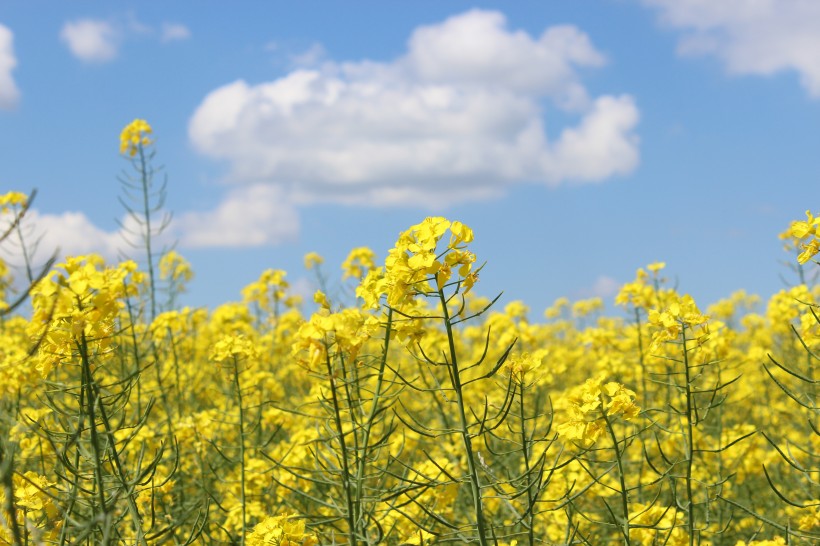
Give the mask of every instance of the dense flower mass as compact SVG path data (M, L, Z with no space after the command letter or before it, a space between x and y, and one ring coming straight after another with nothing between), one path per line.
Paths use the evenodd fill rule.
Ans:
M240 300L204 310L174 305L194 274L188 262L174 250L158 254L156 286L134 260L113 265L96 255L70 257L30 284L30 312L12 312L13 268L0 259L0 544L105 544L386 545L463 543L517 545L622 544L693 546L810 545L820 543L817 371L820 367L820 285L796 283L764 301L741 290L702 309L691 296L668 286L665 262L649 263L618 291L612 316L603 298L558 299L541 314L522 301L497 301L478 294L473 230L459 222L432 216L402 232L381 263L372 249L356 247L342 263L339 283L325 277L319 253L306 254L304 264L317 281L309 314L282 269L268 269L242 291ZM786 231L801 274L820 244L820 223L811 213ZM138 119L123 131L122 152L131 157L150 142L151 127ZM24 193L0 196L2 212L19 216L28 202ZM153 291L162 291L168 303L150 313Z

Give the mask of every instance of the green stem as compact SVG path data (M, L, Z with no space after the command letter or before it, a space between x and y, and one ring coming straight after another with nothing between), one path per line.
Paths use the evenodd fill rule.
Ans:
M693 443L694 439L693 416L693 397L691 389L691 382L686 333L686 326L683 324L681 332L683 351L683 360L685 376L686 408L687 427L686 448L686 483L687 505L687 525L689 536L689 545L694 546L695 542L695 519L693 503L693 497L694 497L692 485L693 458L694 450Z
M354 511L354 499L351 491L350 474L347 449L340 412L337 391L336 381L334 376L329 354L326 353L326 363L328 378L330 384L335 417L335 422L340 445L340 455L342 466L342 480L345 493L347 508L347 517L350 534L351 545L354 546L358 543L356 529L356 515Z
M376 387L371 402L371 409L364 426L362 446L362 451L359 457L356 478L356 498L355 502L357 506L361 506L362 500L365 466L367 461L369 446L369 440L374 420L378 410L381 393L384 381L384 375L389 347L390 335L392 328L392 308L388 308L387 322L386 327L383 349L383 353L379 368Z
M469 432L456 351L453 329L447 306L447 301L441 288L438 292L442 308L444 322L448 339L451 371L450 376L453 388L456 396L461 427L461 434L465 448L468 466L468 470L479 541L481 546L488 546L486 535L486 524L484 518L480 482L474 457L472 446L471 436Z
M147 264L150 288L150 300L151 310L150 321L152 322L156 316L156 296L152 247L151 241L152 235L150 201L149 190L150 180L147 169L145 154L142 145L139 146L140 166L140 171L143 193L144 219L145 225L145 236L144 241L146 246L147 258Z
M535 510L533 492L534 483L532 479L529 459L530 455L529 450L529 439L526 432L526 419L524 409L524 376L522 371L519 393L519 404L521 424L521 439L523 456L525 468L527 501L528 523L528 542L530 546L534 546L534 514Z
M239 415L239 428L240 436L239 440L240 458L240 497L242 517L242 530L240 546L244 546L246 538L246 480L245 447L244 413L242 393L239 378L239 363L235 354L233 358L234 386L236 391Z
M624 544L627 546L631 545L630 533L628 499L628 494L625 479L625 472L623 466L622 454L618 445L618 441L613 428L612 422L607 414L602 399L600 408L608 430L610 438L612 442L618 469L618 476L620 483L620 493L623 515L622 533L624 538Z

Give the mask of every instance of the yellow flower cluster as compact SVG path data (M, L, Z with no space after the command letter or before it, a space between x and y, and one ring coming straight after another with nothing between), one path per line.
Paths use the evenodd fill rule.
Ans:
M190 282L193 279L194 275L189 262L183 258L180 254L172 250L165 253L161 258L158 265L161 279L174 282L179 287L184 287L184 283Z
M0 195L0 213L6 213L15 207L25 207L28 201L28 196L21 192L15 191L11 191L4 194Z
M589 379L583 384L566 397L567 417L558 427L558 434L566 440L588 446L596 442L598 438L606 432L607 423L604 414L609 418L621 418L628 421L640 414L640 409L635 403L635 393L617 382L609 382L605 383L600 379Z
M304 520L291 515L269 517L256 525L245 541L246 546L313 546L318 544L317 536L306 531Z
M364 247L358 247L351 250L341 267L343 272L343 279L351 278L362 279L368 273L376 268L375 260L376 260L375 254L370 248Z
M151 126L144 119L135 119L123 129L120 136L120 154L126 154L131 157L134 157L140 148L148 147L153 142L149 136L153 131Z
M459 277L458 282L464 293L469 292L477 280L477 274L471 271L476 256L465 247L474 237L471 229L458 221L451 222L443 217L428 217L422 222L401 233L394 247L389 251L384 267L370 271L357 289L357 295L364 300L366 308L377 309L381 296L386 295L387 305L398 309L409 303L417 294L427 294L441 290L450 280L455 269ZM445 249L439 250L437 246L449 229L450 237ZM434 281L434 286L429 285L429 281Z
M259 356L255 345L252 341L241 335L236 336L232 335L228 335L223 337L213 345L210 355L210 359L215 362L233 361L241 359L247 359L256 360Z
M38 530L34 537L38 539L37 543L56 541L61 525L58 508L54 503L51 497L51 490L55 484L49 481L46 477L28 471L21 474L16 474L12 479L14 494L14 503L7 502L5 495L8 490L4 487L0 489L0 504L3 508L0 512L0 544L15 544L10 529L6 507L11 506L16 507L14 517L19 528L32 528Z
M708 334L708 324L709 316L702 314L691 296L687 295L679 296L673 295L664 309L652 309L649 313L649 321L656 329L652 342L655 350L663 343L669 341L679 340L684 329L698 329L699 335L694 337L701 338Z
M137 295L144 276L133 261L126 261L113 268L106 267L103 259L96 254L69 258L49 275L35 286L31 292L33 311L29 332L36 339L42 338L37 367L43 377L47 376L53 367L61 362L73 360L79 356L93 356L97 359L105 359L115 344L118 318L126 297Z
M802 250L797 259L800 264L804 264L814 257L820 250L820 217L815 217L808 209L806 212L807 219L804 221L793 221L790 226L780 237L784 239L791 238L799 245Z
M280 304L286 307L292 307L299 304L299 299L292 296L286 298L286 292L290 285L286 279L286 272L278 269L267 269L260 276L258 280L245 287L242 291L243 301L246 303L253 303L259 306L263 310L270 313L278 313Z
M305 322L300 326L292 347L292 353L302 365L311 370L322 370L328 356L329 351L339 354L345 353L351 361L355 360L362 346L376 331L379 327L378 319L357 309L345 309L338 313L331 313L324 308L311 316L309 321Z
M304 266L306 270L311 270L320 265L324 262L324 258L316 252L310 252L304 256Z

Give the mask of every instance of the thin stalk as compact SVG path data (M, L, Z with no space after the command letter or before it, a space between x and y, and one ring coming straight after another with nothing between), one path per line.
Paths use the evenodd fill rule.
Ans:
M149 186L150 182L148 174L145 153L142 145L139 146L140 168L140 172L143 194L144 217L145 225L145 236L144 241L146 246L147 260L147 266L149 278L150 289L151 321L156 317L156 299L155 280L151 239L152 234L151 227L151 214L149 190Z
M348 462L348 456L344 433L341 419L337 389L329 354L326 353L326 363L328 378L330 384L335 417L335 421L340 445L342 467L342 479L347 505L347 517L350 534L350 539L352 546L356 546L357 542L356 523L356 516L354 512L354 499L351 491L350 472Z
M384 380L384 375L389 347L390 335L392 328L392 308L388 308L387 322L384 341L382 358L380 363L376 387L372 399L370 412L364 425L362 447L362 451L359 457L356 478L356 497L355 501L357 506L361 506L362 500L364 477L369 445L369 440L374 420L377 412Z
M622 454L619 448L618 441L613 428L612 422L607 414L602 401L600 408L603 417L605 421L607 430L612 441L618 469L618 476L620 483L620 493L623 515L623 521L621 528L625 546L631 546L629 518L628 493L625 481L625 472L623 467Z
M525 467L527 501L528 523L528 545L534 546L534 524L535 512L533 493L532 489L535 484L532 480L529 458L529 440L526 430L526 419L524 409L524 391L523 372L519 391L519 404L521 424L521 435L522 449Z
M242 530L240 546L244 546L246 538L246 480L245 447L244 414L243 400L239 377L239 364L238 359L234 354L233 361L233 381L236 392L237 398L239 417L239 427L240 435L239 439L240 459L240 497L242 517Z
M486 535L486 526L484 518L480 483L472 447L471 437L469 433L461 382L455 345L453 329L443 289L439 289L438 294L442 306L444 322L448 339L451 371L450 375L457 402L461 427L460 431L465 448L467 458L470 483L479 541L481 546L489 545Z
M686 402L687 431L686 446L686 481L687 507L687 525L689 536L689 545L694 546L695 542L695 528L693 498L694 496L692 486L693 455L694 451L693 444L694 439L693 416L693 396L691 390L691 383L687 344L686 329L685 324L682 328L681 333L683 352L683 360L685 376Z

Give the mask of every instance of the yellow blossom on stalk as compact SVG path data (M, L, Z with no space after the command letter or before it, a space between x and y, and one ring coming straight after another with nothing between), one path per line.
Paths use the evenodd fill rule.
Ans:
M657 277L658 273L666 267L666 263L664 262L654 262L652 263L647 265L647 269L651 272Z
M39 346L37 368L45 378L53 366L64 360L70 360L79 356L78 349L85 342L89 356L93 355L98 359L109 355L112 348L120 311L124 306L125 297L136 296L144 275L137 271L137 264L132 261L123 262L115 268L106 267L102 258L96 255L69 257L65 263L58 266L31 290L33 312L29 333L36 339L43 338Z
M324 258L316 252L310 252L304 256L304 265L307 270L310 270L319 265L324 263Z
M280 302L286 305L290 303L285 297L286 290L289 288L289 283L285 280L286 272L281 270L268 269L261 274L258 280L245 287L242 291L243 299L245 303L256 303L264 310L270 312L274 311Z
M820 250L820 240L814 239L806 244L800 245L803 251L798 255L797 260L800 264L804 264L814 257Z
M281 516L269 517L258 523L247 537L245 542L246 546L313 546L319 543L316 536L306 530L304 520L298 519L293 515L286 515Z
M792 243L786 246L787 249L796 248L801 248L802 252L798 255L797 260L800 264L804 264L814 257L820 250L820 221L820 217L814 217L808 209L805 214L807 218L805 221L793 221L788 229L779 235L781 239L791 239ZM809 242L803 242L803 240L813 237Z
M553 305L546 309L544 313L545 318L550 319L554 319L558 318L561 314L563 310L569 306L569 302L568 298L564 297L560 297L553 302Z
M320 369L325 364L329 350L333 349L334 354L344 353L348 361L355 360L362 345L373 335L380 325L378 319L357 309L345 309L338 313L330 313L328 309L323 308L311 316L310 320L301 325L292 346L292 354L299 359L301 364L311 370Z
M604 308L603 301L600 297L594 297L588 299L576 301L572 306L572 314L576 317L586 317Z
M122 130L120 137L120 153L134 157L140 148L150 145L153 141L147 136L153 132L151 127L144 119L135 119Z
M370 248L364 247L358 247L351 250L341 267L343 274L343 280L351 277L360 279L368 273L376 269L375 260L375 254Z
M243 335L227 335L214 344L210 353L210 360L217 362L222 362L226 360L241 359L258 359L258 354L255 345Z
M15 206L25 207L29 197L24 193L16 191L11 191L4 194L0 195L0 213L5 213Z
M820 217L814 217L810 211L806 210L807 221L796 221L792 222L789 228L785 233L789 236L799 239L804 239L810 236L820 236Z
M649 322L658 329L652 339L653 347L657 348L662 342L678 339L685 328L701 327L704 333L708 333L708 324L709 316L701 313L691 296L687 295L679 296L671 295L667 306L661 310L653 309L649 312Z
M175 282L188 282L193 279L194 274L188 261L175 251L172 250L165 253L159 261L159 266L160 278L164 280L169 280Z
M330 308L330 304L328 300L326 295L321 290L317 290L314 294L313 301L322 307L328 309Z
M472 230L459 222L452 223L443 217L428 217L422 222L411 227L400 235L395 245L389 252L385 263L384 274L386 281L386 292L388 305L399 308L420 293L428 293L433 290L440 290L447 284L456 268L464 290L469 291L478 278L471 271L476 256L463 245L473 240ZM439 242L449 229L451 234L448 246L443 250L438 249ZM436 283L435 289L426 284L432 277Z
M636 273L636 278L633 282L624 284L615 298L616 305L626 306L631 305L636 308L647 308L654 299L654 289L647 281L648 275L644 269L639 268Z
M526 352L517 353L510 356L504 364L504 367L512 378L515 383L520 384L531 384L537 382L538 378L533 378L533 374L539 372L543 364L543 360L547 354L546 350L541 349L532 353Z
M589 379L582 385L573 389L563 402L566 406L567 419L562 423L558 425L557 432L562 438L587 446L591 445L606 432L606 421L603 415L603 411L610 420L619 417L625 420L629 420L635 417L640 413L640 409L635 403L635 392L616 382L609 382L604 384L600 378Z
M3 508L0 517L0 544L13 544L12 537L7 530L9 514L5 510L5 506L12 506L16 509L14 516L19 527L32 529L38 532L32 536L39 536L41 540L56 541L57 535L62 524L58 508L54 503L52 490L55 484L46 477L27 470L24 474L15 473L12 479L13 485L11 489L0 488L0 504ZM4 493L12 489L14 493L14 503L8 503Z

